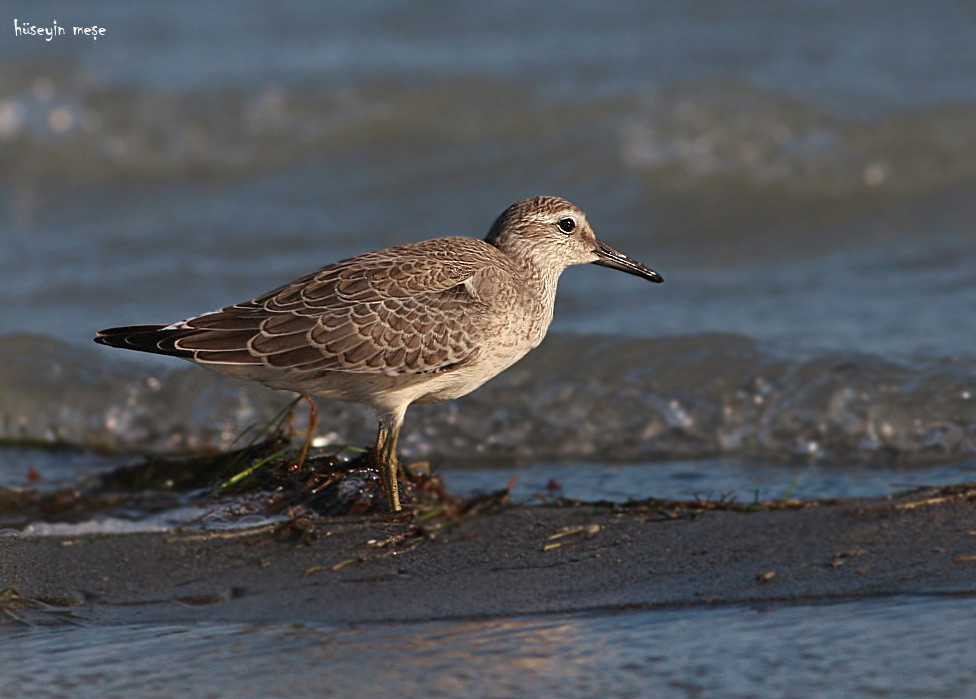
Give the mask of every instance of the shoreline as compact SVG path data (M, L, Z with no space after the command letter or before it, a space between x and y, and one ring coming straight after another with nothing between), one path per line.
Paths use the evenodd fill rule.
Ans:
M662 509L594 504L551 506L505 505L455 520L423 521L418 517L302 517L288 525L240 532L147 533L82 537L0 537L0 590L15 590L0 606L0 616L22 621L61 615L91 623L263 622L376 623L500 617L537 614L749 604L805 604L895 595L976 594L976 491L971 485L874 499L832 501L752 512L709 509L676 514Z

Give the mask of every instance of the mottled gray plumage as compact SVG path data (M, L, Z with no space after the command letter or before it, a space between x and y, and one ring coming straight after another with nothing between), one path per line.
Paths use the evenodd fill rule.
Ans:
M515 203L496 220L485 241L459 237L435 239L371 252L332 264L258 298L172 324L114 328L98 332L96 343L184 358L221 373L311 395L372 405L380 414L380 429L375 452L392 510L400 509L396 483L396 440L408 405L454 399L470 392L511 365L542 341L552 317L558 278L567 265L593 262L660 282L659 274L597 241L581 210L558 197L538 197Z

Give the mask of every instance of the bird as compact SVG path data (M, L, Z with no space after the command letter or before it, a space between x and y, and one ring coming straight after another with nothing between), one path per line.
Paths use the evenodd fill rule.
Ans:
M389 511L400 511L397 444L408 406L456 399L468 394L515 363L543 341L553 317L558 279L568 266L589 263L625 272L655 283L663 282L662 275L598 240L581 208L556 196L538 196L513 203L494 222L484 240L470 237L442 237L369 252L330 264L256 298L173 323L116 327L99 331L93 341L102 345L181 358L219 373L298 393L311 407L309 428L297 462L302 465L308 453L317 417L315 397L371 405L380 421L371 457L380 474Z

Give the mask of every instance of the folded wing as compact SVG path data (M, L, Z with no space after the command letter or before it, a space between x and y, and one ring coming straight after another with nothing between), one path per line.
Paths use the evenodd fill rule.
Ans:
M474 316L489 311L476 292L477 277L497 250L479 240L460 238L412 244L366 254L330 265L256 299L170 325L131 326L100 331L94 341L107 345L179 357L203 364L253 366L300 371L338 371L392 375L434 373L462 366L477 357L478 347L468 335Z

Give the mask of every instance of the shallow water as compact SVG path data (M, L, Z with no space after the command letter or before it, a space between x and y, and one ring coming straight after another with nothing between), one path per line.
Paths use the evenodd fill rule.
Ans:
M771 350L745 336L708 334L682 337L634 338L599 336L555 336L503 375L461 401L411 409L401 446L409 458L485 459L533 461L654 462L676 458L748 457L789 462L861 464L928 464L971 459L976 451L976 364L968 355L894 360L856 351ZM231 446L247 428L270 421L287 403L288 395L218 377L199 368L145 363L123 356L109 362L98 348L77 347L31 336L0 336L0 432L13 445L47 444L120 453L143 450L190 451ZM374 426L370 411L360 406L321 401L322 443L370 442Z
M463 491L495 490L517 474L516 497L528 501L555 479L569 497L850 497L971 479L976 449L976 266L976 16L968 2L861 2L615 3L613 12L591 3L413 3L408 11L383 3L12 2L5 3L0 58L0 382L0 486L53 487L111 467L142 451L183 452L231 445L245 428L274 416L289 397L219 379L199 369L94 347L90 337L102 326L174 320L251 297L327 262L381 246L448 234L482 236L502 208L522 197L550 191L579 202L602 238L664 274L667 284L653 286L597 268L571 269L564 275L551 338L524 362L459 403L410 410L403 437L405 458L439 461L451 485ZM587 696L602 678L617 696L722 696L972 695L971 599L900 598L809 608L683 610L349 629L221 626L35 629L4 637L0 650L17 672L15 696L176 694L192 682L201 694L240 690L240 666L268 669L247 679L266 694L319 695L372 681L380 692L494 696L516 687L556 696ZM322 441L364 443L373 438L373 417L360 407L322 403ZM12 18L42 26L99 24L108 30L101 39L13 37ZM215 659L213 672L193 669L202 651ZM360 655L376 670L364 677Z
M694 9L633 2L599 14L584 3L561 4L558 17L509 7L507 13L423 3L408 15L380 5L293 3L222 10L190 4L122 10L113 3L92 3L84 10L110 30L104 40L10 41L0 50L0 295L11 300L0 313L0 440L118 451L199 449L230 444L244 428L277 412L286 398L224 382L178 364L94 347L90 336L102 326L176 319L254 296L320 264L383 245L445 234L481 235L509 201L542 191L559 192L583 205L602 237L663 273L668 283L654 286L589 266L565 273L551 338L534 356L458 405L411 411L403 439L409 457L633 462L721 456L852 464L948 462L976 454L973 352L976 154L976 17L957 2L902 7L809 2L772 11L762 2ZM368 411L329 404L323 424L330 441L369 441L373 427ZM51 2L43 12L78 22L73 4ZM43 26L36 7L22 6L17 16Z
M658 464L579 464L537 463L522 468L482 470L443 470L447 486L463 494L489 493L505 487L509 476L517 478L511 491L514 500L532 504L558 495L573 499L623 502L650 497L680 500L734 500L741 503L782 499L876 498L924 487L937 487L976 480L976 460L921 468L850 468L822 465L788 465L736 459L669 461Z
M295 623L267 624L134 625L123 629L88 624L0 628L0 656L6 669L0 683L1 697L111 697L197 696L332 697L397 695L402 697L515 696L590 697L788 697L913 696L958 698L976 696L976 671L973 667L975 601L968 597L896 597L831 604L629 611L480 620L332 627Z

